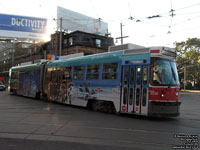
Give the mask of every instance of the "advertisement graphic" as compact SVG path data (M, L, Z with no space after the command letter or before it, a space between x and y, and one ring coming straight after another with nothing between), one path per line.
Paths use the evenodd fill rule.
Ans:
M47 19L43 18L30 17L24 16L10 15L4 14L0 14L0 31L1 35L0 36L13 37L32 38L39 38L45 34L46 32L47 23Z

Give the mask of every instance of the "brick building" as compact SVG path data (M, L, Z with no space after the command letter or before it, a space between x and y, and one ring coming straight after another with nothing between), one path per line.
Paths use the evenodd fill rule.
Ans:
M68 34L62 32L62 45L61 56L66 55L78 53L83 53L84 55L88 55L98 53L106 52L108 51L108 47L114 45L113 38L110 37L93 34L80 31L76 31ZM24 62L33 62L33 64L35 60L42 59L47 59L47 56L50 55L54 57L59 56L60 47L60 34L61 33L57 32L56 33L51 35L51 39L49 42L43 43L33 44L29 47L29 51L28 51L22 55L15 57L15 64L17 65Z
M84 55L88 55L98 53L106 52L108 51L108 47L114 45L113 38L107 36L103 36L95 34L88 33L80 31L76 31L69 34L62 33L62 50L61 55L67 55L77 53L84 53ZM51 47L50 54L52 54L56 56L59 56L59 48L60 50L59 43L60 33L58 32L56 33L51 35Z
M25 52L20 55L16 55L15 58L15 65L20 65L22 63L29 62L34 63L35 60L42 59L46 59L46 53L49 52L50 48L50 42L45 42L47 43L42 43L32 44L29 46L27 51L23 51ZM18 51L17 49L16 52Z

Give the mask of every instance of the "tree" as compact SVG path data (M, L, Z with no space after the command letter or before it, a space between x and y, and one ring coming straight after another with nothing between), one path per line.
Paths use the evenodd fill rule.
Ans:
M184 67L186 71L186 76L187 82L192 83L193 83L195 89L200 89L200 59L199 61L200 55L200 39L196 38L193 38L191 39L186 40L188 41L176 43L176 48L175 48L177 52L177 60L179 75L181 83L183 83L183 79Z

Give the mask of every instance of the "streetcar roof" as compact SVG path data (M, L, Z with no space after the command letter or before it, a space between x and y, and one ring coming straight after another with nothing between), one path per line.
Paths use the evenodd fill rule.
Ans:
M15 66L11 68L13 71L22 70L27 70L39 68L41 66L38 64L27 64L29 65L19 66Z
M122 51L108 52L102 53L90 55L73 58L71 58L60 60L54 61L47 64L48 69L49 68L61 66L72 65L81 65L88 64L103 63L116 62L121 60L129 59L131 58L135 60L150 59L150 53L148 52L147 51L144 55L144 52L140 53L134 53L134 55L132 54L126 55L124 50L120 50Z
M47 64L47 68L60 67L64 66L81 65L87 64L104 63L115 62L120 61L120 60L125 62L127 60L133 60L136 62L143 60L146 60L147 65L149 62L150 64L150 57L161 57L165 55L166 53L174 55L175 54L170 48L158 47L152 47L150 48L136 49L132 49L122 50L110 52L101 53L90 55L77 57L60 60L49 61ZM22 66L16 66L11 68L13 71L18 70L27 70L39 68L41 63L38 63L34 64L30 64Z

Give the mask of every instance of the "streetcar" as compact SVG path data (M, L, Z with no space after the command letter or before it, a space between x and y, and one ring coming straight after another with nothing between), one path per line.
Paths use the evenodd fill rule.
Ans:
M62 60L50 61L45 63L33 64L26 66L18 66L10 69L10 92L15 94L30 97L35 97L53 102L57 102L65 104L86 107L101 111L132 114L148 116L175 117L180 115L180 87L175 58L176 58L176 54L175 50L165 47L150 47L152 48L132 49L122 50L72 58Z
M27 64L29 65L18 66L12 67L9 71L9 82L8 91L16 95L24 96L34 98L40 98L40 92L42 88L42 79L44 71L44 65L42 64Z

